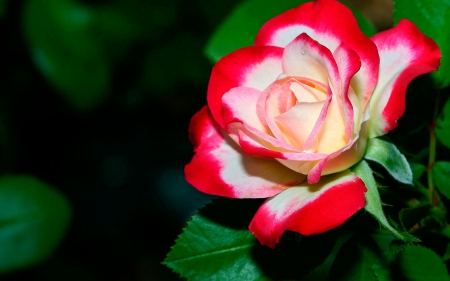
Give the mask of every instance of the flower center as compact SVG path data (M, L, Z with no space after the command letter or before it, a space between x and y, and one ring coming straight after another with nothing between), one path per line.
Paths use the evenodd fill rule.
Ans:
M332 131L343 130L336 137L340 138L344 131L343 124L343 119L339 109L329 107L327 112L322 112L324 107L327 96L327 86L320 82L309 78L282 75L266 89L265 102L264 106L265 110L264 115L266 123L275 137L288 143L303 152L312 153L316 152L323 153L326 151L335 149L336 145L341 147L346 144L340 142L333 144L328 148L320 144L324 140L329 147L328 141L321 139L324 135L322 128L324 124L329 123L329 118L336 126Z

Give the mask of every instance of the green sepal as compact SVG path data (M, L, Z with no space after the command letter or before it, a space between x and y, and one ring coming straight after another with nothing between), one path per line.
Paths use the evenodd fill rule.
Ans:
M395 229L388 221L383 211L381 199L379 194L375 180L373 176L372 171L368 164L365 160L361 160L361 161L352 167L351 169L358 177L362 179L365 184L367 191L365 194L366 202L365 210L374 216L377 221L382 225L389 230L396 236L400 239L406 242L418 242L419 240L413 236L408 233L400 232Z
M383 166L389 173L393 178L402 183L407 184L413 184L413 175L409 164L405 157L397 148L394 144L381 138L373 138L368 140L366 151L364 158L375 162Z

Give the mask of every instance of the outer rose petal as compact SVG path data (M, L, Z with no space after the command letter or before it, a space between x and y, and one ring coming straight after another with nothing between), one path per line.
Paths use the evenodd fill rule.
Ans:
M377 49L373 42L362 33L358 26L357 22L352 13L349 9L337 1L333 0L319 0L303 4L296 8L289 10L270 20L260 29L255 41L255 46L276 46L285 47L301 33L306 33L312 38L328 48L332 53L343 42L360 56L361 60L361 70L352 78L352 87L357 94L363 111L377 82L379 63L379 58Z
M351 172L347 170L340 173L322 177L320 183L312 185L304 184L290 188L286 190L274 197L269 199L260 207L249 226L250 231L257 237L261 244L274 248L275 244L279 242L281 236L285 230L291 230L306 235L318 234L327 231L340 225L359 210L364 207L366 202L364 194L367 190L362 180L357 177Z
M255 157L244 154L238 145L232 140L228 136L217 124L212 118L207 105L192 118L189 130L191 141L194 144L195 154L192 160L185 168L185 175L188 182L201 191L209 194L235 198L266 198L277 194L287 188L301 183L305 179L304 175L294 172L273 159L268 159Z
M369 138L371 138L383 135L397 126L397 121L403 114L405 110L405 97L406 89L411 80L418 76L435 70L439 67L441 55L438 45L431 39L422 34L414 24L407 20L402 20L393 28L375 35L372 39L377 46L379 50L381 60L380 67L379 80L371 99L370 106L370 126Z
M222 112L222 96L231 89L237 87L241 86L253 88L262 91L270 85L282 72L282 64L281 60L283 52L283 48L275 47L258 47L252 46L237 50L224 57L216 63L212 70L208 87L207 98L209 107L214 118L223 129L224 127Z

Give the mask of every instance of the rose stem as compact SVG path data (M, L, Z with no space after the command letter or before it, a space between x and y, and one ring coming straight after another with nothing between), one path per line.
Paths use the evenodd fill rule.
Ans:
M434 166L435 162L436 152L436 139L435 130L439 98L439 91L437 91L436 96L433 117L431 124L429 127L430 139L429 154L429 158L427 171L428 185L428 189L430 204L436 206L438 205L437 198L435 198L434 189L433 175L432 170Z

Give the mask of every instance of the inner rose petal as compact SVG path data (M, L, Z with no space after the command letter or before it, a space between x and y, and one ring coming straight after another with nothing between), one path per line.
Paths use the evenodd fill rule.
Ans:
M321 83L317 81L312 80L303 78L291 78L291 84L290 88L293 93L297 99L297 103L303 102L307 102L324 101L327 95L326 86Z
M316 102L302 102L297 104L288 111L274 118L275 121L282 133L286 141L293 146L301 149L301 151L310 152L315 152L317 147L311 147L305 148L304 145L314 127L325 102L323 101Z
M345 146L350 142L347 140L345 132L345 124L344 120L339 104L339 102L335 95L334 95L327 112L326 118L317 137L318 141L317 153L329 154L336 151Z

